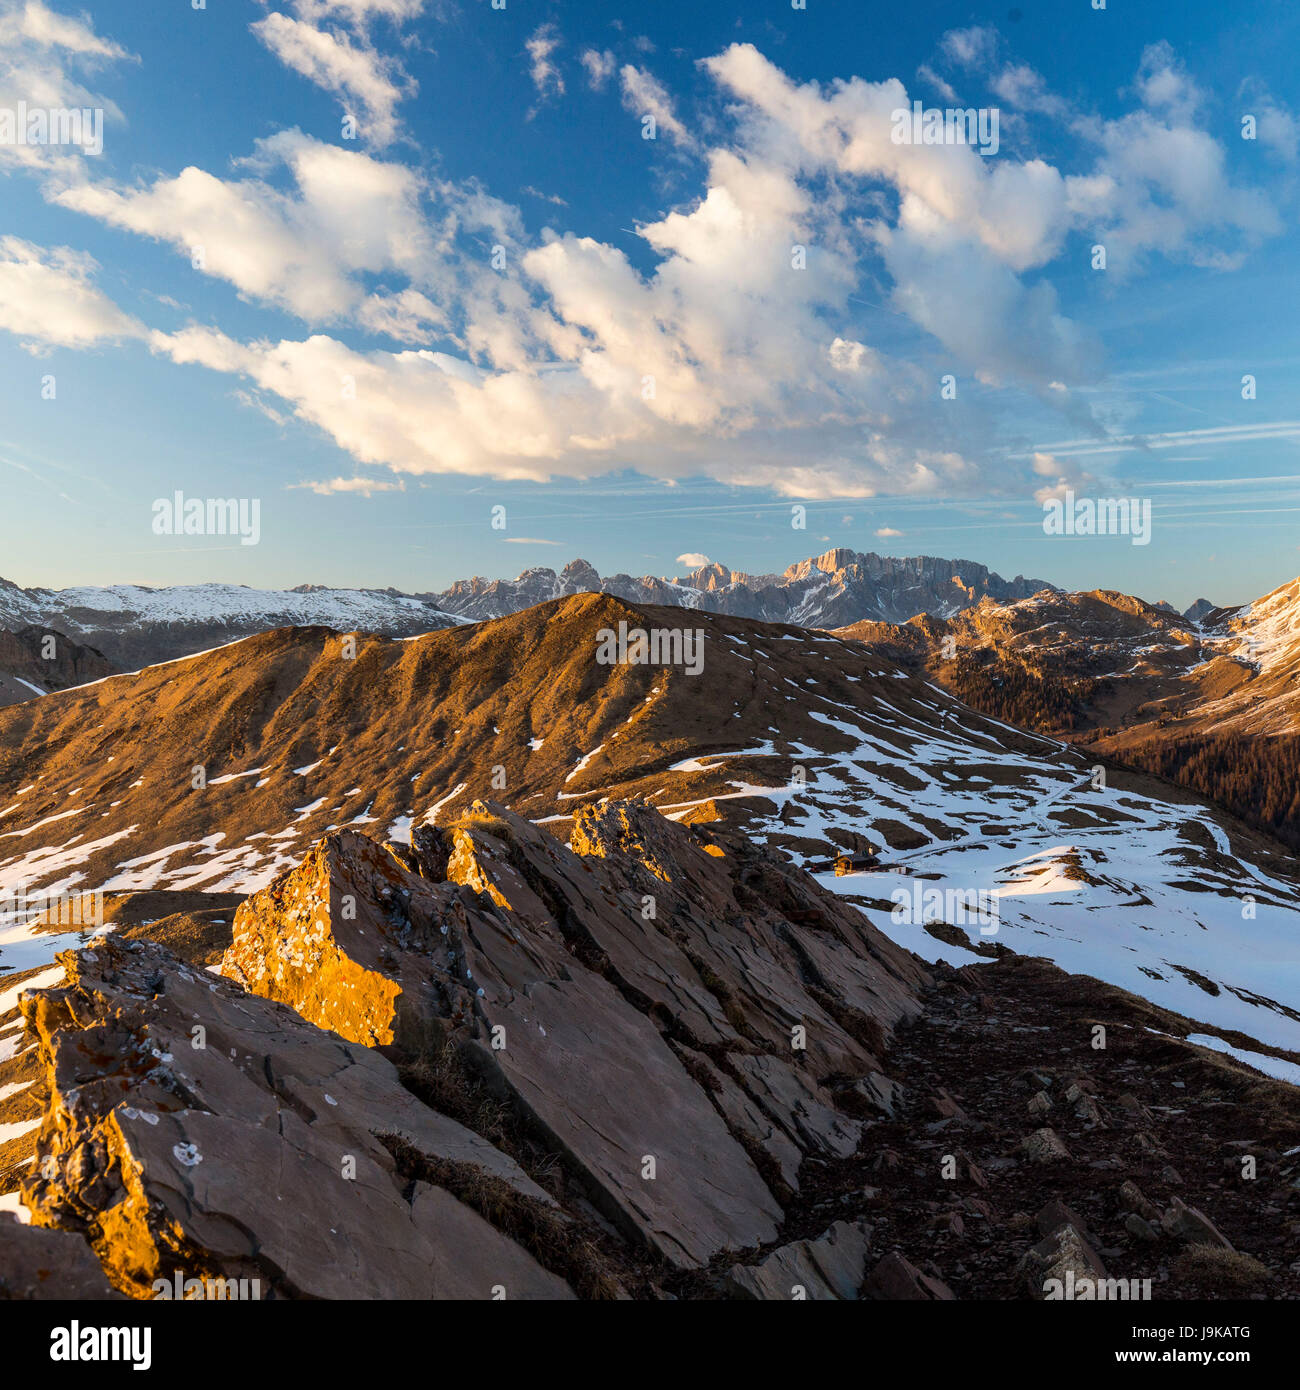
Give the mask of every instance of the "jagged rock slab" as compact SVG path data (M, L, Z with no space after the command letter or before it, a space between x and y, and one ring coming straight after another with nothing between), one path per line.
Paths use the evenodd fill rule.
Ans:
M1230 1251L1235 1248L1203 1212L1184 1203L1181 1198L1174 1196L1171 1205L1161 1218L1160 1223L1166 1233L1187 1244L1208 1246Z
M728 1075L724 1074L711 1059L701 1054L688 1052L691 1066L697 1069L698 1076L729 1128L753 1155L757 1148L773 1166L780 1179L793 1193L799 1190L799 1170L804 1153L783 1127L762 1110L748 1092Z
M419 1012L421 1025L447 1024L486 1083L523 1110L540 1136L573 1165L604 1215L675 1263L702 1265L720 1249L764 1243L774 1237L780 1209L746 1153L653 1024L605 979L569 954L562 935L539 914L519 916L471 886L432 885L356 833L327 838L300 868L241 906L225 968L257 991L273 992L312 1020L367 1044L413 1038L420 1028L398 1019L402 1009ZM343 920L343 899L354 899L356 916ZM338 1003L340 984L357 1005Z
M638 803L609 803L579 814L571 851L511 811L480 801L447 832L421 826L408 847L381 848L353 832L331 834L296 869L241 905L224 972L364 1044L406 1046L443 1029L482 1081L524 1115L533 1133L562 1156L607 1219L683 1268L704 1264L720 1251L769 1242L781 1212L749 1154L761 1149L787 1187L795 1187L800 1153L848 1157L860 1142L861 1122L840 1113L820 1077L871 1075L888 1028L917 1009L915 987L926 978L913 962L808 880L761 854L706 853L688 831ZM701 1049L723 1065L701 1064Z
M403 1182L375 1132L398 1133L419 1152L442 1162L470 1166L509 1185L521 1201L550 1201L513 1161L474 1133L423 1105L401 1086L386 1058L307 1024L285 1007L182 965L157 945L109 939L90 950L62 955L69 983L27 995L22 1008L50 1078L51 1105L41 1132L37 1167L22 1189L35 1225L82 1231L117 1287L140 1296L178 1269L188 1277L258 1278L269 1296L341 1298L491 1298L493 1285L505 1285L514 1297L570 1298L569 1287L512 1240L443 1190Z
M0 1213L0 1300L25 1301L48 1300L104 1301L123 1298L112 1287L86 1241L77 1235L21 1224L9 1214Z
M589 821L581 812L575 834L576 854L522 818L492 806L493 820L454 827L449 833L452 844L446 870L448 878L481 891L537 929L556 921L565 937L601 957L607 974L623 992L671 1016L696 1046L735 1045L740 1040L723 1007L671 930L682 926L657 877L633 885L611 873L612 863L590 863L603 855L594 838L583 833ZM674 872L694 872L693 887L700 888L712 863L684 835L675 835L676 860L670 859ZM673 830L656 812L652 819Z
M745 1299L826 1300L854 1301L865 1276L871 1230L867 1223L837 1222L821 1237L779 1247L755 1265L736 1265L729 1270L724 1282L732 1296Z
M720 983L754 1037L780 1056L792 1054L792 1029L803 1027L806 1057L817 1076L833 1073L862 1075L875 1068L873 1047L881 1047L890 1028L917 1013L916 992L928 979L913 959L869 925L863 916L820 890L803 874L736 836L720 854L709 854L672 822L640 803L607 801L578 811L569 843L586 861L599 860L634 903L653 893L659 919L682 934L697 965Z
M418 1046L423 1020L435 1007L422 998L436 972L430 953L438 946L446 956L444 922L457 897L408 873L394 857L362 833L344 829L315 844L297 868L239 906L234 922L233 941L222 959L221 973L259 995L285 1002L310 1021L370 1048L402 1040Z

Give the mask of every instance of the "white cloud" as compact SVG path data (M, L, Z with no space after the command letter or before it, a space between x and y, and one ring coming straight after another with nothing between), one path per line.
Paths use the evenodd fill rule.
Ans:
M555 206L564 207L568 206L567 200L557 195L550 194L532 185L525 185L519 190L523 194L551 204Z
M1279 105L1270 104L1262 107L1258 119L1258 135L1262 143L1283 158L1287 163L1294 164L1300 151L1300 123L1292 113Z
M900 537L904 534L902 531L889 527L882 527L875 530L874 535L879 538L893 538Z
M1071 210L1098 230L1098 240L1108 247L1108 267L1126 275L1139 268L1145 253L1155 250L1169 257L1221 268L1237 266L1251 247L1283 230L1281 221L1269 198L1258 190L1234 185L1227 173L1225 150L1211 134L1194 123L1203 98L1166 42L1144 49L1137 84L1144 108L1096 126L1093 134L1103 152L1092 175L1069 181Z
M311 322L331 322L353 315L377 332L387 320L414 334L420 325L440 322L441 314L416 290L395 295L378 291L367 297L364 276L393 272L418 281L432 275L437 263L436 235L420 205L423 188L419 176L403 165L380 161L359 151L315 141L297 132L286 132L261 143L250 167L265 175L287 168L296 188L286 194L259 176L226 181L193 166L145 187L116 188L106 183L77 183L55 194L55 202L100 220L167 243L191 261L198 255L198 272L226 280L247 296L279 305Z
M1054 288L1043 280L1029 287L986 246L970 239L957 228L920 208L906 212L897 229L880 231L882 255L895 282L894 301L914 321L950 350L959 369L970 370L986 385L1030 384L1045 392L1060 377L1076 385L1093 379L1099 374L1099 353L1087 336L1060 313Z
M1143 52L1135 85L1143 106L1158 112L1181 124L1191 120L1202 100L1201 93L1167 41L1160 41L1147 46Z
M928 64L922 64L917 70L917 77L935 89L943 100L951 105L956 105L958 101L958 94L951 84Z
M997 50L998 42L997 31L990 27L973 26L968 28L949 31L942 36L939 46L941 51L949 61L961 66L971 68L984 68L992 62Z
M682 145L693 145L692 137L676 116L671 99L663 86L652 74L629 64L621 68L620 77L624 107L641 120L648 115L653 117L657 128Z
M121 124L123 115L113 100L85 85L86 78L111 63L135 60L119 44L96 33L88 17L74 18L53 12L39 0L0 0L0 107L13 112L22 101L30 108L102 111L105 123ZM88 155L97 159L98 152L74 145L0 144L0 171L9 166L74 177Z
M1062 460L1049 453L1037 452L1032 456L1032 466L1035 476L1053 480L1033 492L1034 500L1041 505L1054 500L1064 500L1066 491L1071 491L1078 495L1088 495L1098 486L1099 480L1092 474L1082 469L1071 460Z
M983 160L970 146L900 146L891 139L893 111L909 103L900 82L837 82L826 95L814 84L798 87L750 45L736 45L706 63L713 76L757 113L743 132L769 163L811 176L822 172L863 182L889 181L899 192L899 215L893 227L881 218L872 225L872 234L894 282L893 302L954 353L959 367L992 382L1017 378L1044 389L1050 380L1087 381L1094 373L1094 357L1082 335L1058 313L1053 290L1043 283L1027 289L1017 273L1043 265L1059 251L1069 226L1065 180L1044 161Z
M697 569L709 566L713 563L709 556L696 552L687 552L676 557L676 564L685 565L692 569Z
M312 481L300 484L291 485L291 487L309 490L321 496L345 494L353 495L358 494L368 497L377 492L404 491L404 485L401 481L385 480L362 477L343 478L339 477L326 481Z
M241 377L253 400L276 399L358 462L407 474L457 473L537 480L633 469L666 481L696 475L813 499L1031 486L1027 463L1012 470L971 376L989 388L1030 388L1084 432L1094 427L1075 389L1099 373L1097 346L1064 315L1043 270L1077 233L1106 228L1114 265L1153 250L1172 256L1225 257L1269 233L1271 204L1227 182L1222 147L1179 113L1195 109L1188 84L1157 51L1144 60L1141 89L1152 104L1111 122L1066 115L1084 150L1082 172L1066 174L1041 158L983 160L971 147L895 145L890 114L909 99L900 80L797 84L751 45L735 45L702 64L727 112L709 121L711 148L696 147L657 80L632 65L621 69L622 100L637 114L651 108L664 135L690 146L704 172L698 196L635 228L637 253L572 232L527 236L519 212L475 184L441 183L404 165L286 131L266 141L227 178L193 168L132 187L78 179L53 195L60 204L167 244L249 299L297 314L305 333L246 343L202 323L149 337L155 352ZM856 305L883 286L890 307L926 333L925 368L882 352ZM1054 100L1035 75L1000 76L1039 106ZM939 372L964 376L960 400L936 404ZM358 332L385 336L393 350L364 350ZM952 51L983 52L968 38Z
M376 15L398 23L418 16L423 12L425 0L293 0L293 9L304 19L313 20L325 18L342 19L361 26Z
M504 539L505 543L512 544L560 546L564 543L546 539L527 537L508 537Z
M1243 83L1241 93L1247 103L1242 114L1254 115L1257 125L1257 137L1260 143L1289 164L1295 164L1300 153L1300 122L1290 110L1275 100L1264 85L1256 80Z
M120 45L95 33L88 17L74 18L53 12L40 0L22 0L0 15L0 43L10 44L18 40L29 40L32 44L45 49L61 49L70 54L93 58L120 59L129 56Z
M446 327L446 314L420 291L409 287L396 293L374 291L360 303L356 316L357 322L368 331L376 335L411 343L427 339Z
M97 265L91 257L66 247L42 248L12 236L0 237L0 328L17 336L35 350L55 346L85 348L103 340L143 336L144 327L121 310L91 282Z
M1069 106L1066 101L1048 90L1043 78L1032 68L1022 63L1005 67L992 82L993 90L1005 103L1023 110L1032 111L1055 117L1063 117L1069 112Z
M288 67L342 100L346 111L356 119L359 135L369 143L380 147L389 144L399 132L397 108L403 98L414 95L417 86L394 60L384 57L365 42L355 42L343 33L318 28L308 22L275 12L250 26L260 41Z
M540 98L564 95L565 84L558 67L552 60L554 53L561 47L561 41L556 25L547 23L538 27L526 42L525 46L530 60L530 75Z
M1091 174L1066 179L1068 209L1073 220L1086 227L1107 250L1107 272L1123 277L1139 270L1149 252L1222 269L1237 266L1252 247L1283 229L1271 200L1259 190L1233 184L1228 174L1223 147L1206 131L1145 109L1104 124L1097 134L1102 153Z
M581 53L580 60L588 75L589 86L594 90L603 90L614 71L616 63L615 55L609 50L597 50L589 48Z

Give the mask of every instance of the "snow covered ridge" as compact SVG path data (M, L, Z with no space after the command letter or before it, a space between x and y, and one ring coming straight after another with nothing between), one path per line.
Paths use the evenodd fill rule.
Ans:
M1293 659L1300 648L1300 577L1237 611L1226 624L1229 633L1236 643L1234 650L1238 656L1257 664L1264 669L1289 658Z
M268 722L234 755L214 761L196 797L185 740L249 688L247 661L226 653L111 680L82 696L86 727L57 767L46 758L43 728L11 720L14 762L0 802L0 883L54 891L254 893L298 863L320 837L348 827L409 845L421 826L451 824L484 792L539 825L558 826L602 797L637 797L671 820L740 824L752 840L767 840L863 910L884 935L930 959L971 962L989 941L1125 988L1229 1038L1231 1033L1300 1055L1300 892L1267 848L1193 798L1158 799L1117 769L1100 779L1087 754L976 712L861 643L698 612L692 619L709 631L709 658L698 677L593 663L591 639L618 606L584 601L509 618L471 634L435 633L416 644L376 643L374 670L337 711L318 699L314 661L336 666L327 639L297 631L250 654L277 690L290 672L300 691L291 718ZM28 969L53 959L54 938L0 921L0 973L19 951ZM862 873L825 873L840 848L875 859ZM151 720L154 709L165 712L165 737Z
M16 631L31 626L52 629L102 653L117 668L133 669L185 656L267 630L290 626L324 626L343 631L364 630L392 637L404 637L464 623L466 618L442 611L432 601L393 590L339 589L306 584L290 590L262 590L240 585L211 583L154 589L137 585L71 588L62 590L24 589L0 579L0 628Z
M544 567L525 570L514 580L466 579L429 598L445 610L478 620L495 618L574 593L600 590L630 602L690 608L765 621L819 627L841 626L866 619L901 623L923 611L948 616L987 597L1009 600L1024 598L1052 586L1041 580L1017 576L1010 581L971 561L928 556L892 557L837 548L795 563L779 574L749 574L713 561L680 577L601 575L586 560L576 559L559 572Z
M461 621L424 600L390 590L336 589L307 585L290 590L259 590L240 585L214 583L153 589L135 585L72 588L63 590L19 589L0 580L0 624L60 623L87 632L99 624L88 619L120 619L142 623L199 623L266 620L274 625L325 625L346 627L385 621L395 616L424 619L433 616L443 619L442 627Z
M290 626L324 626L344 631L361 629L394 638L500 617L575 593L604 592L634 603L656 604L811 627L836 627L866 619L899 623L923 612L949 617L985 598L1010 602L1052 587L1044 581L1017 576L1009 581L972 561L923 556L896 558L838 548L798 562L779 574L749 574L712 562L682 577L601 576L586 560L576 559L558 573L545 567L526 570L514 580L459 579L444 591L411 594L392 589L354 589L305 584L284 591L215 583L154 588L129 584L29 590L0 578L0 630L52 629L99 653L117 670L132 670L175 659L265 631ZM14 683L20 674L30 683L31 673L0 665L0 704L23 700L44 690Z
M879 930L929 960L937 956L959 965L978 959L973 949L988 936L1022 954L1045 956L1069 972L1091 975L1222 1030L1235 1030L1276 1047L1300 1052L1300 968L1293 945L1300 930L1300 896L1293 882L1270 873L1233 842L1209 807L1149 798L1100 781L1079 755L1044 739L1042 756L1007 751L985 729L917 719L878 700L873 707L846 708L809 691L816 721L842 737L800 749L807 780L781 787L738 786L736 796L763 797L776 811L755 818L755 832L784 845L805 868L816 868L799 842L824 843L837 831L859 834L879 857L878 867L851 874L814 873L821 885L860 904ZM863 806L885 813L919 847L899 850L864 823ZM958 928L958 935L935 936L926 923ZM660 806L670 816L686 808ZM899 913L899 903L920 907Z

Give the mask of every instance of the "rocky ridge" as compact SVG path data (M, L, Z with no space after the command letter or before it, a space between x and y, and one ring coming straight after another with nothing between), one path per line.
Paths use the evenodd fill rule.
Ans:
M775 1245L807 1155L846 1157L859 1145L862 1124L841 1097L855 1081L884 1086L880 1057L892 1029L916 1012L925 969L796 870L738 838L724 846L635 803L607 803L580 816L571 850L504 808L480 802L451 831L424 830L407 846L383 846L354 831L327 836L297 867L238 907L219 979L148 940L115 938L59 958L68 978L21 997L26 1043L9 1062L36 1068L32 1099L44 1109L21 1194L35 1226L83 1234L117 1290L140 1298L180 1270L186 1277L259 1280L265 1297L490 1297L499 1284L514 1298L652 1292L672 1277Z
M925 967L787 862L726 828L676 825L637 801L585 807L566 846L502 807L481 801L450 827L419 826L409 845L382 844L352 830L325 837L299 865L237 908L218 976L140 933L61 956L58 982L36 981L19 1001L21 1033L0 1067L0 1096L22 1068L40 1120L30 1160L0 1179L2 1189L19 1180L25 1227L0 1216L0 1297L152 1297L157 1288L256 1289L259 1298L675 1298L927 1300L1054 1297L1052 1281L1151 1280L1151 1297L1294 1296L1300 1288L1296 1090L1185 1040L1199 1026L1119 991L1012 954L981 965ZM13 1035L0 999L0 1038Z
M111 673L113 666L102 653L90 646L76 643L59 631L28 625L13 631L0 629L0 706L28 700L41 695L98 680Z
M459 581L440 593L423 596L448 611L476 621L495 618L578 592L605 592L629 602L700 609L739 617L822 628L866 620L902 622L923 611L948 616L988 596L1000 600L1022 599L1048 586L1043 581L1018 577L1008 581L979 563L928 556L893 557L836 548L790 565L780 574L747 574L714 562L676 578L634 577L623 573L602 577L586 560L576 559L559 572L543 567L524 571L515 581L474 579Z
M922 615L902 625L863 621L837 632L914 669L924 669L943 687L985 713L1077 743L1200 792L1295 847L1300 844L1300 802L1293 792L1300 755L1300 580L1293 580L1247 606L1222 609L1199 600L1186 615L1111 590L1071 594L1049 591L1009 603L987 599L946 619Z
M0 629L52 628L102 652L109 665L84 679L173 660L285 626L326 626L340 631L363 630L391 638L404 638L469 622L500 618L551 600L587 592L604 593L631 602L693 608L761 620L825 627L867 619L901 622L924 610L946 616L987 596L1002 600L1021 598L1045 587L1042 580L1006 580L976 562L924 556L897 558L839 548L792 565L781 574L749 575L714 563L677 578L602 576L588 562L577 558L558 573L548 568L527 569L514 580L460 579L443 591L408 594L395 589L343 589L308 583L283 592L216 583L153 589L138 585L87 586L58 590L24 588L0 578ZM64 688L71 680L47 684L34 676L43 689Z

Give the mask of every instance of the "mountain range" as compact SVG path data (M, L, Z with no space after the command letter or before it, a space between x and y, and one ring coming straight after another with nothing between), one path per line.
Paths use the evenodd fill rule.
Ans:
M865 622L840 629L838 635L854 638L929 672L941 685L989 714L1077 743L1207 794L1244 817L1300 848L1300 585L1295 579L1248 605L1202 611L1198 622L1124 594L1107 591L1071 594L1049 591L1005 604L988 599L946 620L923 615L901 625Z
M280 626L327 624L343 630L374 630L393 636L411 635L455 624L459 619L439 611L425 600L391 590L330 589L310 584L283 591L251 589L240 585L206 584L155 589L137 585L27 590L0 578L0 628L15 631L32 628L58 633L100 653L112 670L126 670L187 655Z
M546 567L527 570L514 581L461 580L438 594L425 596L447 611L472 620L496 618L559 597L581 592L605 592L633 603L678 606L767 621L825 628L865 619L900 622L924 611L947 617L987 596L999 599L1023 598L1050 585L1018 576L1009 581L974 562L923 556L896 558L838 548L793 564L780 574L746 574L712 562L678 578L662 579L618 574L602 578L585 560L575 560L558 573Z
M616 575L603 578L584 559L571 562L560 573L544 568L526 570L515 580L460 579L440 593L406 594L394 589L337 589L308 583L284 592L216 584L151 589L136 585L27 590L0 579L0 627L12 630L35 626L57 631L102 653L117 671L168 660L277 627L318 625L402 637L466 622L500 617L558 597L581 592L608 592L632 602L673 605L809 626L832 626L868 618L901 622L923 611L947 616L987 595L1001 599L1024 597L1046 586L1041 580L1003 579L978 563L922 557L898 559L840 549L792 565L781 575L746 575L712 563L677 579Z
M259 590L237 585L209 584L154 589L137 585L27 590L0 578L0 630L53 632L104 657L106 670L123 671L192 654L277 627L321 625L344 631L362 630L392 637L412 636L464 622L500 617L559 597L582 592L607 592L630 602L677 606L824 629L868 620L900 624L923 612L945 619L984 600L1013 601L1053 588L1040 579L1004 579L975 562L922 556L897 558L837 548L790 566L781 574L749 575L712 563L677 578L602 576L584 560L575 560L558 573L545 567L526 570L514 580L460 579L442 592L409 594L393 589L340 589L307 583L290 590ZM62 669L34 670L0 650L0 704L67 685Z
M449 822L486 797L563 836L577 810L605 798L634 799L688 824L731 824L814 870L842 851L872 851L905 875L924 871L938 882L971 874L1004 899L999 942L1033 939L1035 950L1180 1010L1300 1053L1300 1032L1278 996L1277 949L1299 922L1280 846L1210 807L1115 767L1093 788L1094 752L1019 730L975 710L873 646L796 627L694 612L706 655L698 676L671 665L597 663L600 632L677 622L681 611L630 605L609 595L579 594L489 622L403 639L364 637L351 657L345 639L324 628L282 629L191 658L15 705L0 713L0 888L93 885L107 892L253 892L268 886L323 836L351 827L400 841L418 824ZM1253 864L1258 917L1250 929L1239 925L1240 862ZM1097 951L1094 918L1127 942L1124 952ZM1265 940L1257 973L1239 947L1245 930ZM1129 908L1140 898L1150 919L1135 931ZM1065 911L1043 915L1059 888ZM856 883L830 875L832 890Z
M0 934L0 1202L29 1224L0 1221L0 1283L14 1296L148 1297L180 1276L256 1282L264 1297L783 1298L1041 1298L1054 1280L1139 1275L1175 1299L1240 1288L1299 1294L1287 1195L1299 1174L1290 1144L1300 1112L1300 992L1293 950L1300 905L1291 859L1274 840L1201 799L965 705L924 670L856 637L694 610L702 663L599 661L604 634L676 628L683 611L588 593L406 640L296 626L0 710L0 890L104 895L103 928L11 912ZM1249 1193L1221 1176L1245 1133L1260 1166Z
M1249 606L1179 615L1167 605L935 569L866 577L866 558L833 551L765 585L713 566L659 605L588 588L490 618L473 607L533 596L496 585L452 596L224 591L223 608L204 607L204 590L117 591L120 654L256 626L273 612L392 616L418 633L294 622L117 673L100 652L61 638L61 688L0 710L0 1295L146 1298L195 1276L281 1298L790 1298L1040 1298L1063 1278L1148 1277L1166 1298L1297 1294L1294 1131L1300 1122L1300 893L1283 819L1144 762L1140 750L1227 736L1266 765L1293 734L1298 580ZM946 608L826 627L712 609L779 599L800 616L906 612L938 583ZM13 636L5 658L32 675L48 632L38 623ZM1252 1190L1222 1181L1245 1133L1260 1167ZM92 624L112 610L97 596L60 610Z

